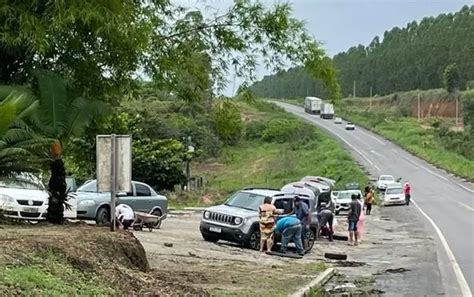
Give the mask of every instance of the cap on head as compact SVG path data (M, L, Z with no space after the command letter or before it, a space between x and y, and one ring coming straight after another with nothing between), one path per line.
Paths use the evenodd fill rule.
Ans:
M357 195L356 194L352 194L351 197L352 200L356 200L357 199Z

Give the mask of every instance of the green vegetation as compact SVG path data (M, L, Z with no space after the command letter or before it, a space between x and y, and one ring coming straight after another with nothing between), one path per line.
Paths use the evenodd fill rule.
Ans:
M334 56L333 61L335 67L338 71L338 76L343 96L352 96L355 82L357 96L383 95L401 91L420 89L424 90L445 87L445 69L449 69L454 62L457 66L457 71L450 71L450 76L459 89L472 88L474 77L474 64L472 60L472 50L474 46L474 31L472 27L474 23L474 6L465 6L457 13L441 14L436 17L426 17L420 22L413 21L403 28L395 27L383 33L383 38L376 35L368 46L358 45ZM293 68L274 75L265 76L261 81L252 85L251 89L256 96L276 98L292 98L310 96L316 96L328 99L333 99L320 82L316 81L302 68Z
M179 197L174 203L179 206L194 206L200 202L196 198L197 194L209 194L220 203L228 194L247 186L262 186L280 188L287 183L300 180L305 175L319 175L341 180L335 186L341 186L354 181L364 185L368 182L367 178L347 152L334 140L314 127L298 119L272 104L260 101L254 104L239 103L239 108L242 112L242 116L247 119L245 123L245 140L235 146L225 148L219 157L208 159L195 165L193 170L196 174L204 176L207 182L204 189L187 197Z
M96 296L113 295L117 293L111 288L104 285L104 281L99 279L91 273L86 273L70 265L63 259L51 254L43 259L37 259L36 264L25 266L2 266L0 269L0 294L4 296L8 295L37 296Z
M370 109L366 104L368 99L364 99L365 104L360 104L353 100L348 100L339 106L339 114L345 118L357 124L372 130L392 141L400 145L409 151L435 165L445 169L455 174L469 179L474 180L474 138L471 127L467 124L463 132L456 131L450 128L453 124L453 119L431 118L426 118L419 122L414 118L405 116L404 105L375 105ZM465 115L468 122L472 115L466 108ZM470 93L466 93L461 100L473 100L468 98Z

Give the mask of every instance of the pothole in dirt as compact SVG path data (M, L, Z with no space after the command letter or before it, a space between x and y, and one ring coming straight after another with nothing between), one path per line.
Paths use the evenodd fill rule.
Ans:
M404 273L412 270L408 269L405 268L401 267L399 267L401 268L393 268L387 269L382 272L379 272L372 275L392 274L397 274Z
M365 266L368 264L364 262L350 261L332 261L334 262L329 262L333 265L337 267L358 267Z

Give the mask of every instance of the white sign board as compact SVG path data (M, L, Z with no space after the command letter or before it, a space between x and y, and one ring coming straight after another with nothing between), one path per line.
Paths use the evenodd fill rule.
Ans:
M96 165L97 183L97 188L98 192L112 192L112 156L115 155L116 183L116 192L131 192L132 164L131 137L128 135L116 135L115 138L116 146L114 155L112 151L112 135L98 135L96 139L96 153L97 161Z

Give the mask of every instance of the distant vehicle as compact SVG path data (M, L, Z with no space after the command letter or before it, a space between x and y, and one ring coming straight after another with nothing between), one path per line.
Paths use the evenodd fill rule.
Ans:
M336 117L334 121L335 124L342 124L342 118L338 117Z
M395 180L393 176L391 175L380 175L376 183L376 185L377 189L381 190L385 190L389 184L395 183Z
M205 209L202 216L200 224L200 231L204 240L212 242L216 242L220 240L224 240L237 243L256 250L259 249L260 241L260 232L258 218L258 208L263 202L266 196L272 197L272 203L283 214L278 217L282 217L292 212L294 205L295 194L285 193L275 189L247 188L234 193L224 204ZM313 198L299 194L303 202L309 205L312 215L311 225L307 235L309 239L309 250L313 247L318 226L318 221L316 217L316 206Z
M39 178L31 174L23 173L11 179L0 180L0 209L5 217L24 220L34 221L45 220L48 206L48 201L49 195L45 187ZM76 218L77 200L70 196L68 203L72 209L64 210L64 218Z
M305 112L312 114L320 114L321 112L322 99L315 97L307 97L306 96L304 105L305 109Z
M346 122L345 129L346 130L355 130L355 125L353 123L349 122L347 124Z
M324 119L332 119L334 116L334 105L330 103L323 103L321 107L321 113L320 117Z
M77 217L80 219L91 220L95 220L97 224L104 224L110 221L110 192L97 192L97 184L96 180L91 180L78 188L75 194L78 204ZM118 193L117 198L120 202L128 205L135 211L146 212L158 216L166 216L168 209L168 202L166 196L158 195L149 185L140 182L132 181L132 192L128 193ZM162 220L159 220L154 228L160 228Z
M384 206L393 205L402 205L406 204L405 197L402 185L399 183L393 183L388 185L384 192L382 196Z
M337 192L336 203L336 207L335 214L337 215L342 211L349 211L350 207L350 204L352 200L352 196L353 194L360 195L362 196L362 192L359 190L342 190L344 191L339 191Z

